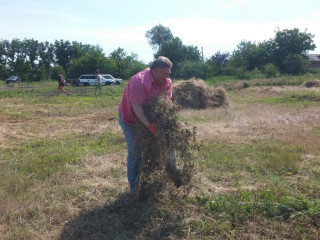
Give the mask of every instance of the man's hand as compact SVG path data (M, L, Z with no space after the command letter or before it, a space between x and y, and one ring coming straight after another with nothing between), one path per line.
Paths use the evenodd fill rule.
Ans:
M155 135L157 133L156 124L154 123L150 123L149 128L150 132Z

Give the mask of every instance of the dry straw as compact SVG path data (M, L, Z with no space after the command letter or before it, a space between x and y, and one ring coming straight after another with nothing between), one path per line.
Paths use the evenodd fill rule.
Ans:
M150 133L148 129L142 126L136 126L136 135L135 140L140 158L140 167L139 176L141 184L148 183L161 182L161 185L168 183L168 176L164 170L169 160L169 153L175 148L177 155L177 161L180 171L179 175L182 185L186 186L190 181L194 165L192 155L192 150L191 141L195 139L195 130L183 129L177 120L178 116L178 107L167 96L162 96L147 102L144 106L145 113L150 122L154 122L157 127L157 133L154 135Z
M154 122L157 127L157 131L156 135L151 134L147 128L141 125L136 126L136 133L135 142L137 146L140 162L140 168L139 175L141 186L145 183L150 183L157 187L167 185L168 181L168 176L164 170L169 160L169 154L172 149L175 149L177 154L177 162L180 172L179 177L183 186L187 186L190 181L194 168L194 163L193 150L196 149L195 138L196 133L194 127L192 130L184 128L178 121L178 112L181 107L196 109L200 109L210 107L219 107L228 105L229 103L224 88L219 88L215 89L206 85L203 80L191 80L176 84L173 88L174 96L172 102L168 97L162 96L148 101L143 107L147 118L150 122ZM162 184L154 184L156 181Z
M226 95L225 89L221 87L215 88L208 86L203 80L197 79L192 79L188 81L181 81L176 83L173 87L173 101L180 106L184 108L199 109L204 109L210 107L219 107L228 106L229 102Z
M311 81L306 81L304 85L306 85L304 86L309 88L312 87L320 87L320 81L318 80L309 80Z

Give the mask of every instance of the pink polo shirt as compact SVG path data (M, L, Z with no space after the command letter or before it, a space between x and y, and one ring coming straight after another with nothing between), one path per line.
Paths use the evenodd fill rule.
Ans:
M148 68L140 72L139 72L132 77L124 90L122 99L120 104L118 110L122 117L123 122L128 125L134 124L135 120L135 116L134 111L131 102L142 105L146 102L151 99L159 96L162 94L167 93L170 98L172 97L172 83L170 78L167 78L165 82L161 85L156 84L151 73L151 69Z

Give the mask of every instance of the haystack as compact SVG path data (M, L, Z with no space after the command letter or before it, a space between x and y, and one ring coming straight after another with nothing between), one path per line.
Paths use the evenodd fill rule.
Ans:
M143 107L147 118L156 124L157 130L156 135L151 134L147 128L143 126L137 126L135 130L136 132L135 142L137 146L140 159L139 165L140 167L139 176L141 184L146 183L152 183L155 181L161 181L164 183L170 182L169 177L164 171L165 166L168 162L168 156L171 150L175 148L177 155L177 164L180 170L180 174L183 186L189 184L193 169L193 163L191 151L192 149L191 142L195 137L195 130L184 129L177 121L178 113L178 107L168 97L162 96L163 97L156 98L146 103Z
M311 81L306 81L304 85L306 85L304 86L310 88L311 87L320 87L320 80L309 80Z
M173 102L180 106L184 108L199 109L204 109L210 107L217 107L228 106L229 102L224 88L221 87L215 88L209 86L202 80L194 79L190 79L192 80L176 82L173 86Z

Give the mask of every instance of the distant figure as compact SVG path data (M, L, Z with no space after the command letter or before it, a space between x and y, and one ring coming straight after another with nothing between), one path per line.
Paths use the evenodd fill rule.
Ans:
M95 96L98 88L100 91L100 95L102 95L102 90L101 81L101 77L99 69L98 68L95 72L95 73L97 76L97 84L95 90Z
M58 73L58 95L59 97L59 93L62 92L66 94L67 96L71 95L65 90L64 90L63 86L65 86L64 79L64 78L61 73Z

